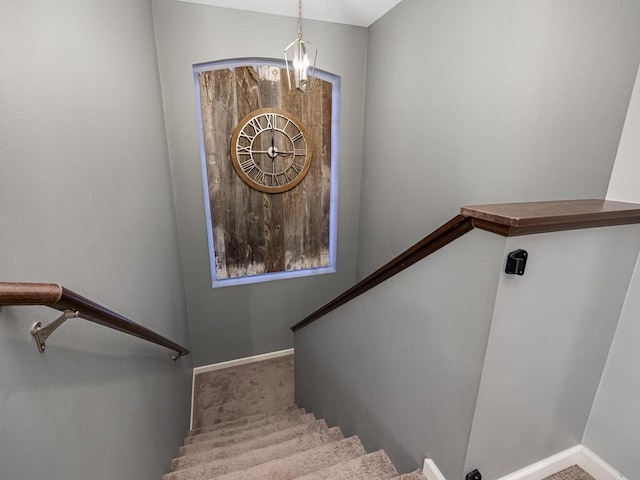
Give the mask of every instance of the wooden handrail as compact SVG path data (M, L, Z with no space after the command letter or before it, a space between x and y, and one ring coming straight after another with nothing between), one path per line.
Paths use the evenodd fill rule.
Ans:
M405 269L463 235L474 228L471 219L462 215L458 215L426 237L370 275L352 287L330 302L314 312L290 328L294 332L318 319Z
M640 223L640 205L636 204L596 199L577 200L513 203L467 206L461 207L460 214L361 281L293 326L290 330L294 332L306 326L396 274L475 228L486 230L504 236L513 236L578 229Z
M31 330L38 342L38 347L42 352L44 348L44 340L67 318L76 316L118 331L131 335L167 348L176 352L174 359L189 354L189 350L182 346L143 326L99 304L57 284L41 283L22 283L0 282L0 306L36 305L45 306L61 311L65 313L58 323L40 340L38 327ZM64 316L70 312L74 313L69 316Z

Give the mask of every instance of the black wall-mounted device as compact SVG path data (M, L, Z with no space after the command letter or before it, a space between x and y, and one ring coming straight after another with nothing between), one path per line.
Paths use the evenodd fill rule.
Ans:
M474 469L474 470L466 474L465 480L482 480L482 476L478 469Z
M519 249L509 253L506 262L505 273L509 274L524 275L528 254L524 249Z

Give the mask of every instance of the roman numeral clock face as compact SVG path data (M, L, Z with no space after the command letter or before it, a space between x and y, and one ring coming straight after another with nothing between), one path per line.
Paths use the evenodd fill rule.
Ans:
M311 152L309 142L309 135L299 119L285 110L273 108L263 108L250 113L239 122L234 131L231 143L231 155L233 164L240 177L250 186L263 192L278 193L292 189L302 181L308 172L311 161Z

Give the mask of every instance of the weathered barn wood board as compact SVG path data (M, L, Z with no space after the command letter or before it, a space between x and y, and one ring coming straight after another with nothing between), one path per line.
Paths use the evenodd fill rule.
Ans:
M204 145L215 256L216 280L275 272L292 271L330 266L329 246L331 182L332 83L317 79L317 85L306 93L289 91L286 78L287 70L272 66L245 66L200 72L199 77ZM300 118L309 132L312 160L308 174L299 185L288 191L276 194L260 192L246 184L236 173L231 161L231 138L238 121L255 110L266 107L282 108Z

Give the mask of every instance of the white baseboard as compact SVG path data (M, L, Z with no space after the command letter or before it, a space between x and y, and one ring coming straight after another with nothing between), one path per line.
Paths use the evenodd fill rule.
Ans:
M194 376L198 374L246 364L280 357L294 354L294 348L284 350L278 351L242 358L204 366L197 367L193 369Z
M627 478L589 449L581 445L577 445L500 478L499 480L542 480L549 476L576 464L596 480L628 480ZM446 480L432 459L425 459L423 471L428 480Z
M502 477L498 480L541 480L562 470L571 466L578 464L578 459L582 447L578 445L546 458L512 473Z
M267 360L284 356L291 355L294 353L294 348L266 353L248 357L241 358L209 365L197 367L193 369L192 386L191 405L190 428L191 430L193 427L194 404L195 376L198 374L214 371L237 366L255 362Z
M581 445L577 445L573 447L528 466L513 473L500 478L499 480L541 480L560 471L573 465L577 465L590 475L596 480L629 480L621 474L601 458L587 448Z
M579 466L597 480L628 480L627 478L606 462L600 457L586 447L582 446L580 461L578 463Z
M440 471L432 459L427 458L424 463L423 472L424 476L429 480L446 480L444 476Z

